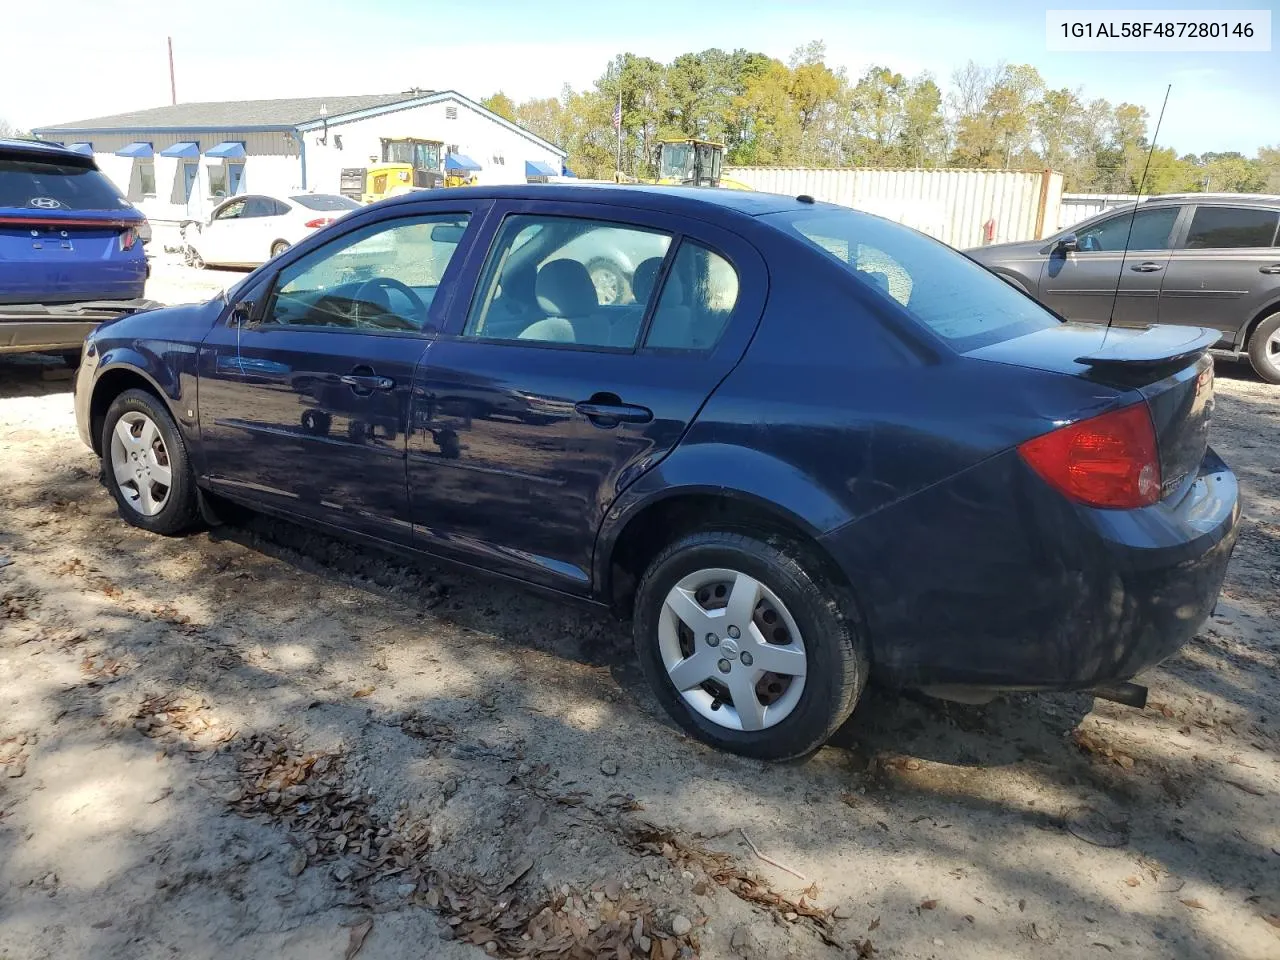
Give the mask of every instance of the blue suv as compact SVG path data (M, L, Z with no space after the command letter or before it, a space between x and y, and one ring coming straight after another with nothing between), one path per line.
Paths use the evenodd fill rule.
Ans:
M78 360L84 338L100 321L156 305L143 299L148 270L143 246L148 224L141 212L130 204L90 158L55 144L24 140L0 139L0 353L61 352L72 364Z

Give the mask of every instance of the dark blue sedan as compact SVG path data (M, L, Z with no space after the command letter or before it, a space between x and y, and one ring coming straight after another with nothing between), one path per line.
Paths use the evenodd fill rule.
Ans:
M369 207L312 236L207 304L162 309L105 323L88 339L75 393L78 423L127 522L164 535L215 522L228 501L399 550L419 552L602 606L632 621L637 654L659 700L683 728L719 747L768 760L800 756L817 749L850 714L870 674L888 684L970 699L1002 690L1088 690L1140 704L1142 688L1125 681L1180 649L1213 609L1237 535L1237 480L1207 444L1213 403L1212 332L1185 328L1124 329L1066 323L968 258L906 227L809 198L687 188L539 185L422 192ZM621 282L605 265L635 263Z

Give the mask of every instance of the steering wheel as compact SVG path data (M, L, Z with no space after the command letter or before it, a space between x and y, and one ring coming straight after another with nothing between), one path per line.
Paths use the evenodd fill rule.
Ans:
M368 294L374 290L394 290L402 294L409 302L412 309L425 321L427 310L426 305L413 289L402 282L390 277L376 276L360 284L351 298L358 305L366 300ZM388 300L385 316L379 317L379 325L384 325L388 319L393 317L404 325L405 329L418 330L419 326L395 314L390 311L390 301Z

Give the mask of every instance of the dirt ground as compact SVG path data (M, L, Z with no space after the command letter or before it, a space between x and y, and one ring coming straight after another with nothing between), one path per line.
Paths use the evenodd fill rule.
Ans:
M0 960L218 958L690 957L1083 958L1280 957L1280 456L1280 392L1232 364L1220 364L1214 444L1241 476L1247 522L1216 614L1179 656L1145 676L1151 704L1142 712L1079 695L1010 697L976 708L870 691L834 743L803 765L767 766L716 753L684 738L658 710L633 663L625 627L496 584L352 548L291 525L259 519L179 539L154 538L121 523L74 428L70 385L51 360L0 358ZM151 295L172 301L238 278L165 265Z

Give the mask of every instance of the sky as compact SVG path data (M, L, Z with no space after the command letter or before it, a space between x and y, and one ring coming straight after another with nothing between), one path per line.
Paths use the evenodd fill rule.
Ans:
M636 0L632 3L540 3L535 0L472 0L460 6L411 0L260 0L252 5L160 4L153 0L62 0L54 6L21 0L4 0L0 31L0 119L25 129L169 103L167 36L173 36L179 102L396 92L410 88L453 89L476 100L500 89L515 99L557 95L566 82L579 90L592 84L615 53L630 52L666 62L681 53L714 47L751 49L786 60L795 48L814 39L826 43L828 63L856 77L873 63L910 75L929 70L944 87L965 60L1024 62L1036 66L1051 87L1081 88L1084 96L1140 104L1155 118L1168 83L1173 87L1158 143L1181 153L1238 150L1251 157L1259 146L1280 144L1280 56L1278 0L1239 0L1226 3L1135 0L1109 4L1101 0L1031 4L975 0L903 0L897 3L820 0ZM1047 53L1044 11L1059 8L1271 9L1274 47L1270 53Z

